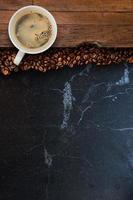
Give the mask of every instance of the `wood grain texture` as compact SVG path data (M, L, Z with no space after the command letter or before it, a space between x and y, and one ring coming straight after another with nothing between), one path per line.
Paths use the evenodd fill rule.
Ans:
M123 26L112 26L104 25L100 26L96 25L91 25L91 28L88 28L88 26L80 25L82 26L74 25L59 25L58 37L56 41L55 46L60 47L66 47L73 46L73 47L81 43L86 42L93 43L97 42L101 44L102 46L107 47L133 47L133 39L132 35L133 31L133 26L125 26L123 29Z
M105 13L99 12L52 12L52 13L55 18L57 22L57 24L70 24L81 25L85 24L92 25L94 24L99 26L100 25L113 25L111 26L118 25L127 25L132 26L133 24L133 13L115 13L113 12L109 13L103 12Z
M31 5L33 3L32 0L25 0L27 1L23 0L0 0L0 10L16 10L24 6Z
M132 34L133 32L133 0L117 0L117 4L112 0L70 0L55 0L57 1L49 0L34 0L34 3L41 5L45 7L51 11L57 22L58 26L58 36L56 41L54 45L56 47L73 47L83 42L88 42L92 43L94 42L98 42L107 47L133 47L133 38ZM30 0L26 1L18 0L14 2L13 0L5 0L7 1L0 0L0 47L8 47L12 46L11 42L9 41L7 27L8 29L8 23L10 18L14 12L14 11L23 6L31 4L33 2Z
M5 29L7 25L8 27L8 23L11 17L14 13L14 11L12 10L6 11L8 10L1 10L0 13L0 19L3 19L1 20L0 21L0 31L3 27L4 25L5 27Z
M105 25L101 26L92 25L90 30L89 28L83 25L82 26L74 25L59 25L58 28L58 36L56 41L54 45L56 47L74 47L80 44L81 43L86 42L93 43L97 42L101 44L102 46L107 47L133 47L133 40L132 35L133 31L133 27L129 26L126 26L123 30L123 26L109 26ZM12 45L8 37L7 31L5 29L1 32L0 33L0 37L2 42L1 46L6 47L12 46Z
M14 12L15 11L11 11L1 10L0 13L0 19L3 19L1 20L0 21L0 47L8 47L12 46L12 45L9 39L8 34L8 23L10 19Z
M54 17L55 17L57 24L76 24L80 25L84 24L93 25L93 24L98 25L124 25L133 25L133 13L118 13L110 12L112 13L92 12L51 12ZM10 19L14 12L13 10L5 11L1 10L3 11L0 11L0 19L3 19L0 21L0 25L3 26L4 26L5 23L7 26Z
M43 6L51 11L94 11L107 12L118 11L129 12L133 11L133 0L33 0L34 4L40 5Z

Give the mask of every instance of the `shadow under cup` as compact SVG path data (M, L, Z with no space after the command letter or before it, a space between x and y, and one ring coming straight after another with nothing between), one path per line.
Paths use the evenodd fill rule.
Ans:
M11 18L9 23L8 30L9 36L11 40L15 47L19 49L21 51L25 53L31 54L35 54L40 53L46 50L51 47L55 40L57 36L57 25L55 20L53 16L45 9L39 6L27 6L20 9L16 12L14 14ZM47 17L50 23L52 28L51 33L51 35L48 41L43 45L37 48L30 48L26 47L17 39L16 34L16 26L19 19L25 15L30 13L31 11L42 15Z

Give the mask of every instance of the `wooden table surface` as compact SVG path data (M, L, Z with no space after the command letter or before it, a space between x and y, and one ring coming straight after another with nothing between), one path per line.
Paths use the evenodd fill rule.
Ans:
M133 47L133 0L15 0L0 0L0 47L8 47L13 46L9 40L7 30L9 20L13 13L18 9L24 6L33 4L42 6L49 10L52 13L56 20L58 25L58 36L54 46L59 47L73 47L84 42L92 43L97 42L106 47Z

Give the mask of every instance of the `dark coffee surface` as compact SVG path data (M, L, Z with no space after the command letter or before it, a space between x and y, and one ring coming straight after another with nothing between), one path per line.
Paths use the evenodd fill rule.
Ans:
M133 105L133 65L120 64L101 68L93 66L89 66L80 68L66 69L57 72L51 71L45 74L37 72L23 72L12 75L6 78L1 76L0 79L0 200L63 200L133 200L133 194Z

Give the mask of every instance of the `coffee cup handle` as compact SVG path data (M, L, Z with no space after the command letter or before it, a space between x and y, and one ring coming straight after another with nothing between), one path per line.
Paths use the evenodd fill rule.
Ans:
M25 54L25 53L19 50L13 62L14 62L15 65L19 65Z

